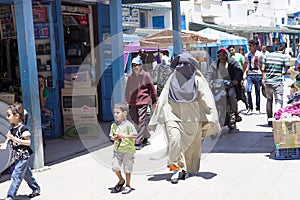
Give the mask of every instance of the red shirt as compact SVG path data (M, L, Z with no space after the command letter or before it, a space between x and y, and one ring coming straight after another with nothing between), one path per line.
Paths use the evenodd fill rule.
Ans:
M128 76L125 93L125 97L126 101L128 104L133 106L138 105L147 105L150 103L150 99L152 99L152 104L156 104L157 100L157 96L155 88L151 77L149 73L143 70L137 75L132 72Z

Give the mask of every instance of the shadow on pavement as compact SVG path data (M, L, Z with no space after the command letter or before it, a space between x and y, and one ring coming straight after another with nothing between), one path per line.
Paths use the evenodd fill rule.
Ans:
M151 176L152 177L148 178L148 181L170 181L172 174L173 173L166 173L162 174L152 174L147 176ZM217 175L217 174L210 172L193 172L195 173L190 173L190 175L185 179L193 177L200 177L207 180L210 179L211 179Z
M235 132L230 132L223 134L221 134L219 138L215 138L218 140L212 150L208 152L203 152L202 150L202 153L270 153L274 151L275 147L274 143L273 134L272 132L260 132L254 131L256 132L242 131L239 131ZM212 140L214 140L211 138L207 138Z
M44 161L45 165L50 166L62 162L69 160L76 157L81 156L108 146L112 144L112 143L108 137L111 123L109 122L103 122L99 124L99 130L98 137L92 138L83 138L70 140L66 140L62 138L61 139L47 140L46 142L47 146L44 149Z

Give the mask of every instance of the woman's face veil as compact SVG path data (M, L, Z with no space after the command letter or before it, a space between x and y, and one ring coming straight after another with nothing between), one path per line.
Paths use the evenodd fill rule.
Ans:
M182 75L187 79L189 79L194 73L197 67L198 63L193 57L192 55L188 53L183 53L185 54L181 54L176 57L175 58L172 62L170 67L174 69Z

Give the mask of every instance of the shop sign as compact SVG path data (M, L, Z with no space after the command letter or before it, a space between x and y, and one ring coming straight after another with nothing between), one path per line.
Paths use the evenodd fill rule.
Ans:
M131 8L122 8L122 22L125 24L135 25L139 25L139 9Z

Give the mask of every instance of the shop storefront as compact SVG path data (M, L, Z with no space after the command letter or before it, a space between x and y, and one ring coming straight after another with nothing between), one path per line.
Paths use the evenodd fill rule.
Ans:
M39 168L44 166L44 162L42 146L41 121L39 104L38 75L42 75L46 80L46 85L49 91L49 97L46 105L53 113L53 121L49 137L60 137L64 135L65 128L64 123L69 125L76 120L81 120L97 122L102 120L109 121L113 120L111 106L115 103L123 100L125 91L123 78L124 72L122 33L122 3L133 3L137 1L107 1L85 0L81 1L75 0L1 0L0 5L0 39L1 43L0 72L0 91L8 94L2 99L10 99L9 105L15 101L22 101L24 105L31 115L29 122L32 134L32 145L35 152L33 160L33 168ZM171 1L176 17L180 15L179 0ZM178 33L175 48L177 53L181 51L180 37ZM76 88L85 92L83 96L75 92L69 93L69 88ZM89 105L74 104L78 99L82 101L89 100ZM66 116L76 110L85 113L77 113L65 121ZM80 130L86 133L89 129L83 124ZM109 47L105 51L109 53L104 56L104 43ZM96 116L93 120L86 113ZM104 39L108 36L110 41L106 43ZM78 70L78 65L83 66ZM175 26L176 31L180 28Z
M47 131L46 139L58 138L64 135L67 129L66 121L72 119L72 101L80 99L80 103L86 103L86 98L93 98L92 105L76 105L81 108L85 107L82 113L77 112L74 118L78 119L83 118L80 114L93 114L94 121L97 122L98 106L101 102L98 98L97 84L95 74L95 56L92 52L95 43L94 28L93 13L96 9L96 4L75 4L68 2L48 1L45 3L33 2L32 7L34 34L34 40L35 44L37 73L45 78L45 84L49 93L46 106L52 113L49 123L43 124ZM8 104L12 104L16 101L23 102L23 94L21 82L18 44L16 20L15 16L14 3L9 4L0 4L1 41L0 54L0 99ZM74 88L78 88L85 91L84 95L72 97ZM75 93L80 95L80 92Z

